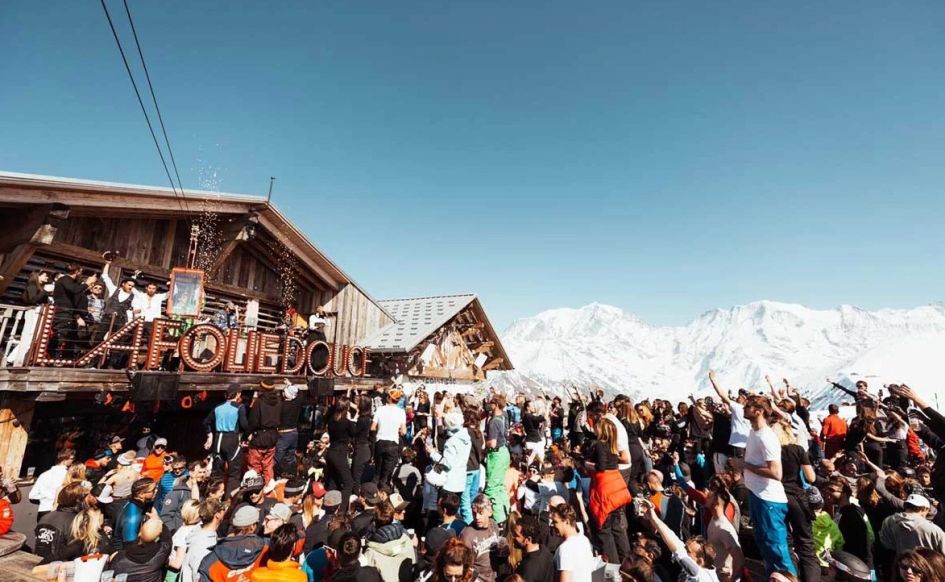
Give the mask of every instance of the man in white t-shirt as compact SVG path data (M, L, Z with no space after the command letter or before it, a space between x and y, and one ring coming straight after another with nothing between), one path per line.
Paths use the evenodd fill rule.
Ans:
M782 483L781 447L778 437L768 425L767 416L773 413L770 402L764 397L754 396L749 399L745 406L745 416L751 423L752 429L748 437L744 460L735 463L742 466L745 485L749 489L750 501L750 514L754 528L754 536L765 562L767 576L776 571L787 571L797 576L797 571L792 561L788 544L787 519L788 508L786 495Z
M747 400L746 395L741 391L736 399L732 400L718 385L715 370L709 370L709 381L719 397L728 407L731 413L730 419L731 429L728 445L732 447L733 456L737 458L743 458L751 426L750 422L745 418L744 405ZM728 457L717 452L713 459L716 473L723 472Z
M587 537L577 532L575 511L570 505L563 503L551 508L552 525L564 540L557 549L554 555L555 582L592 582L592 573L596 563L590 542Z
M406 413L397 404L402 396L402 391L398 389L393 389L388 392L387 404L379 408L374 414L372 426L372 430L376 431L375 444L375 473L374 482L379 485L389 484L394 471L400 459L401 449L401 438L406 432Z

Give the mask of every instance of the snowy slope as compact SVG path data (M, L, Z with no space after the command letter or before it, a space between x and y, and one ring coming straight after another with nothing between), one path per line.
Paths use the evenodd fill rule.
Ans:
M508 389L562 393L569 383L585 390L598 385L610 393L624 393L637 397L684 399L691 393L708 391L707 370L716 369L723 387L762 389L766 373L777 379L787 377L822 403L833 398L834 391L826 391L825 377L851 381L864 376L873 387L892 382L905 382L932 395L938 378L945 378L945 303L904 310L886 309L871 312L847 305L831 310L813 310L800 305L761 301L729 309L709 311L682 328L653 326L618 308L595 303L578 309L554 309L513 323L501 337L516 370L493 377L495 386Z

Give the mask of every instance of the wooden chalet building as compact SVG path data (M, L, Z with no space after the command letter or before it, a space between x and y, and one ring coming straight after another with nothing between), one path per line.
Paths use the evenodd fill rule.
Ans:
M511 370L508 356L475 294L446 296L381 301L380 306L395 319L394 323L385 327L366 342L376 366L374 370L377 375L404 375L408 380L433 382L454 381L461 383L484 381L489 370Z
M229 301L243 309L250 299L259 303L258 333L275 332L290 308L302 322L321 305L327 314L327 344L364 348L362 374L338 374L334 389L360 388L387 381L397 370L411 377L466 382L483 380L488 371L511 369L511 364L475 295L387 301L376 301L263 197L188 191L182 196L168 189L0 172L0 467L17 472L29 465L45 465L50 441L67 429L88 432L137 423L202 444L200 421L222 398L220 391L233 382L250 389L267 377L286 377L293 383L306 383L305 370L290 374L225 371L224 364L207 371L179 369L178 394L192 397L185 407L182 400L132 412L127 405L128 376L125 370L35 364L33 359L12 367L8 357L22 339L26 310L21 299L29 275L38 268L60 273L66 263L80 263L88 274L102 272L104 251L115 253L109 275L115 282L140 270L139 282L154 282L164 292L173 269L191 265L204 272L204 301L200 319L214 315ZM195 247L191 227L198 226Z

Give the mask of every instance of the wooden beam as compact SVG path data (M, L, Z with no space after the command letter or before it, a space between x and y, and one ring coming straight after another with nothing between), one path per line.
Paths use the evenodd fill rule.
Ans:
M485 371L491 370L500 367L504 362L504 358L495 358L484 365L481 369Z
M87 190L66 185L52 185L44 187L34 187L12 186L0 183L0 203L11 203L16 205L62 203L74 208L86 207L98 209L95 215L102 216L121 215L136 211L152 211L164 216L196 215L205 211L220 214L244 214L266 201L258 198L242 198L234 196L219 197L209 196L205 198L187 196L185 202L170 192L132 187L91 187Z
M330 287L337 290L340 286L339 281L330 275L325 269L310 258L309 254L303 252L299 246L285 233L280 231L272 221L261 215L260 220L261 224L271 233L286 246L287 249L298 257L301 263L310 269Z
M471 350L475 353L487 353L491 351L495 343L494 341L485 341L480 344Z
M32 243L36 245L45 245L51 243L55 235L57 229L69 215L69 208L61 204L45 204L37 206L12 209L4 212L0 216L0 252L8 252L25 243Z
M221 239L225 242L207 272L209 277L214 277L235 249L242 243L249 240L253 235L254 225L249 224L243 220L236 220L224 226L221 230Z
M463 327L470 326L461 333L462 337L467 337L478 334L483 328L485 324L479 323L474 324L460 324L461 329Z
M123 392L127 390L129 383L125 370L103 370L79 368L56 368L30 367L28 368L0 368L0 391L32 393L45 392L80 393L93 393L104 391ZM225 391L230 383L237 383L248 388L256 387L262 381L271 378L271 374L208 373L187 371L180 374L180 391ZM367 388L377 382L377 378L336 378L336 389L351 386L355 388ZM2 426L4 404L12 395L6 393L4 399L0 403L0 431ZM292 383L304 384L307 379L303 376L286 376ZM3 451L3 441L0 440L0 456ZM1 440L4 433L0 432Z
M23 397L17 397L11 394L6 394L0 401L0 464L3 468L5 477L15 477L19 476L26 448L35 403Z
M20 245L8 254L5 261L0 269L0 294L4 293L13 282L16 276L23 268L27 264L37 248L35 244L28 243Z
M162 256L162 262L161 266L165 268L170 268L173 258L173 254L178 220L174 219L169 220L164 242L164 252Z

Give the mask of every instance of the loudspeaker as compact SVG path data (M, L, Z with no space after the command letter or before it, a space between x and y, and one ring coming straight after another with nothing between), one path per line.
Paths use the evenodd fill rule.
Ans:
M163 401L176 401L180 379L180 374L171 372L139 372L132 377L129 393L130 399L134 402Z
M308 388L310 396L314 398L323 397L330 397L334 395L334 378L313 378L308 380Z

